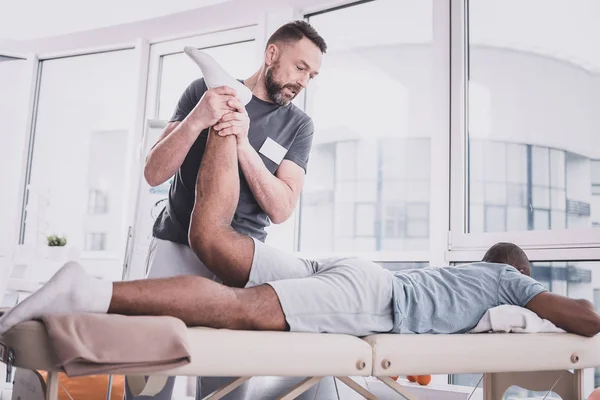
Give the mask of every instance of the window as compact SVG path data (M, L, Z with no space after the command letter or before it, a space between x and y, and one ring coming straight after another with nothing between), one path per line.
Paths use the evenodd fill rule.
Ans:
M586 299L595 305L596 310L600 312L600 288L598 284L600 275L600 261L579 261L575 262L555 261L542 261L540 262L532 262L532 277L541 283L551 292L577 299ZM588 395L595 387L600 386L600 368L588 369L584 371L584 395ZM481 374L465 374L449 376L450 383L472 387L479 382L479 387L483 386L480 381ZM511 387L506 393L504 398L514 399L543 397L546 392L533 392L517 387Z
M106 214L108 211L108 198L107 194L100 190L93 189L89 191L88 207L88 214Z
M185 53L180 52L161 56L161 72L159 90L158 115L159 119L167 121L171 118L180 97L190 83L197 79L202 77L200 69ZM256 57L255 41L247 41L246 42L234 43L226 45L201 49L218 61L220 65L237 79L244 79L250 77L259 65L255 63Z
M16 216L20 214L20 208L19 199L23 189L20 185L20 175L14 171L21 171L26 152L25 143L27 124L28 101L30 94L30 74L31 70L28 66L29 61L6 58L0 62L0 119L2 123L0 134L2 141L0 148L0 182L2 186L0 204L0 239L0 256L10 254L17 240L15 233L17 220Z
M594 163L599 159L600 119L595 117L600 95L600 79L597 49L600 43L596 21L600 16L600 10L594 2L558 0L550 3L538 1L470 0L468 4L468 72L469 102L467 154L468 176L467 231L471 233L519 231L540 231L597 226L600 203L595 196ZM535 30L531 30L531 21L537 21Z
M310 82L306 90L306 111L314 120L316 130L300 211L299 246L301 251L380 251L427 250L429 246L429 212L431 165L430 139L433 123L430 117L434 103L432 97L432 1L377 0L310 16L309 21L327 41L328 49L319 77ZM323 173L322 165L334 165L334 176ZM394 116L391 124L388 118L377 118L384 115ZM329 195L321 196L327 186Z
M104 251L106 248L106 233L102 232L92 232L86 234L85 241L85 245L84 250L89 251Z
M590 210L588 206L574 202L568 203L565 172L568 165L566 161L573 157L571 153L546 147L485 141L471 138L470 151L470 233L560 229L567 228L567 217L574 218L579 212L575 207ZM568 204L573 204L570 210ZM482 205L485 211L481 213Z
M123 50L42 61L38 104L35 120L35 129L24 223L21 230L23 242L27 245L42 245L47 235L53 232L64 232L70 246L83 250L105 251L120 258L124 250L126 229L123 225L123 212L128 194L133 190L128 183L128 155L134 152L128 147L135 114L137 75L137 58L134 50ZM103 232L101 237L88 232Z
M591 187L592 195L592 207L591 211L592 223L595 227L600 227L600 160L594 160L592 163L592 189Z

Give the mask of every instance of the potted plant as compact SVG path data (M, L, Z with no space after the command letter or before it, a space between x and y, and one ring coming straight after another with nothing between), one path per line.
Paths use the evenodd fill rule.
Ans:
M54 261L58 261L66 259L68 250L66 247L67 243L67 240L65 236L60 237L55 234L47 236L47 254L49 259Z

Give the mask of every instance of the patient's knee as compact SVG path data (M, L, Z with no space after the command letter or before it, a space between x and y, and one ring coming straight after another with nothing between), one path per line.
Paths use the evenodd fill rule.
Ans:
M201 226L196 226L195 229L190 229L189 238L189 243L191 248L201 261L207 266L211 264L214 257L214 254L219 243L219 239L221 236L221 229L213 224L211 227L203 223Z

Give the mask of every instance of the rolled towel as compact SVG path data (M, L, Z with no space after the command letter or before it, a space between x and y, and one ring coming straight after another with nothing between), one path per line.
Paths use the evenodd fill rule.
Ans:
M526 308L510 305L503 305L488 309L476 326L469 333L497 332L514 333L562 333L566 331L557 327L551 322L545 319L540 318L537 314Z

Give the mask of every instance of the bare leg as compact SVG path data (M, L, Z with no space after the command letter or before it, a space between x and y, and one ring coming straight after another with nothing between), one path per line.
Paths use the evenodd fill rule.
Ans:
M110 283L88 275L78 263L69 263L64 266L40 289L0 318L0 335L20 322L40 318L46 314L83 312L90 313L115 313L127 315L160 315L177 317L190 326L204 326L218 328L256 330L286 330L285 318L275 291L268 285L245 289L231 288L202 277L188 276L160 279Z
M108 312L127 315L166 315L179 318L189 326L203 326L215 328L247 330L267 330L280 331L286 329L285 318L275 291L268 284L248 289L231 288L205 278L192 276L185 276L163 279L147 280L114 283L112 300Z
M196 199L191 218L189 238L190 246L211 271L227 285L237 287L244 287L249 277L254 251L254 243L250 237L238 233L230 226L239 200L240 185L236 141L235 136L219 137L211 128L209 135L205 152L198 175L196 187Z

